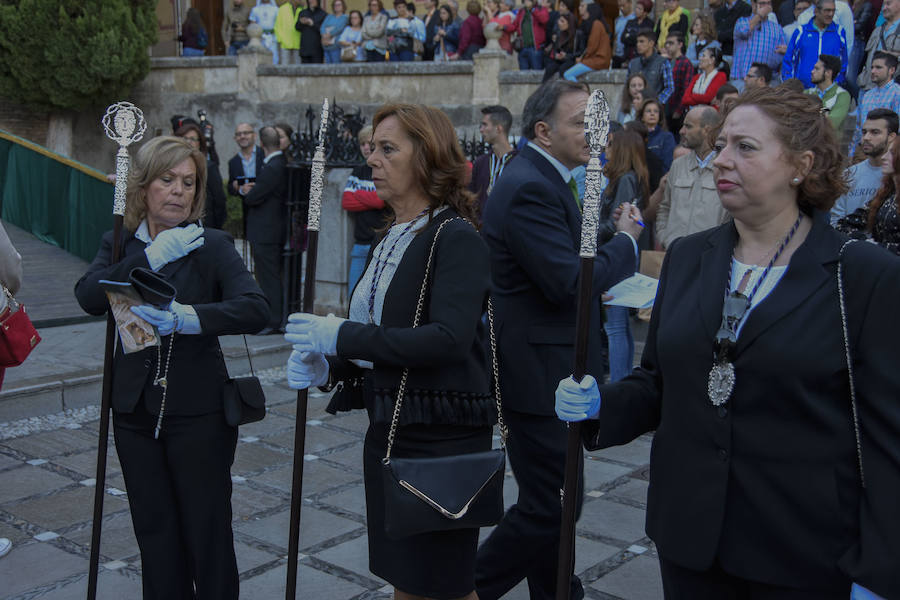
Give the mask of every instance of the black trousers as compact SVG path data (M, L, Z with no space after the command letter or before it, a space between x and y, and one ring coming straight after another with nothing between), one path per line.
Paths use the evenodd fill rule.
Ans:
M718 564L706 571L698 572L677 565L660 556L659 560L664 592L665 600L691 600L704 599L727 600L847 600L850 596L850 581L840 590L806 590L783 587L751 581L728 574Z
M198 416L165 416L159 439L152 437L157 418L147 411L142 400L132 414L114 413L114 434L118 456L123 472L135 533L141 553L143 600L237 600L239 593L238 574L232 536L231 482L230 469L233 462L237 439L237 429L227 425L221 412Z
M531 600L553 600L555 595L561 516L560 491L563 487L567 434L566 423L554 417L517 413L504 407L503 416L508 427L507 454L519 488L518 500L506 513L501 522L479 548L476 565L476 589L480 600L492 600L500 598L519 583L522 579L527 578ZM577 496L577 516L580 516L583 494L583 457L579 455L579 482ZM572 575L570 599L579 600L584 594L580 579Z
M256 278L259 285L269 302L271 311L270 320L267 326L276 329L281 328L285 319L283 312L283 256L281 244L261 243L251 243L251 247L254 261Z

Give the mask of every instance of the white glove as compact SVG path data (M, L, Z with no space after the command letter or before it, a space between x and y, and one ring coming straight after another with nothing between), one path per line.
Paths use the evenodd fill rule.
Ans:
M202 330L198 315L191 305L183 305L173 300L167 310L161 310L149 305L132 306L131 311L138 316L157 328L160 335L168 335L174 332L185 334L201 334Z
M149 265L155 272L167 264L178 260L204 244L204 229L195 224L191 224L184 227L177 227L160 232L152 242L144 249Z
M329 365L323 354L315 352L304 352L294 349L287 362L287 380L290 388L300 390L323 385L328 381Z
M600 408L601 399L598 387L594 377L585 374L580 383L576 382L572 376L560 381L555 393L555 410L560 419L568 422L581 421L596 415Z
M286 329L285 340L293 345L296 350L307 352L316 352L328 355L337 355L336 345L339 329L346 319L339 318L331 314L325 317L304 313L292 313L288 318Z

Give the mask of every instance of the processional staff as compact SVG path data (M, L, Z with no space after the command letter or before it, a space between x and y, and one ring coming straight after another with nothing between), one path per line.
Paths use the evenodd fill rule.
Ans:
M609 105L602 91L596 90L590 95L585 114L585 133L590 149L591 156L586 172L580 254L581 258L578 301L577 305L573 376L576 381L580 381L586 373L591 309L593 304L592 291L593 264L596 253L599 210L601 171L599 156L607 145L609 130ZM562 492L562 510L556 595L556 600L570 600L570 579L574 569L576 509L579 458L582 452L581 422L571 422L568 427L564 486Z
M329 115L329 105L327 97L323 102L316 150L312 162L309 203L307 223L307 250L302 309L306 314L314 312L317 253L321 200L324 187L325 163L325 139ZM308 388L297 391L297 410L296 410L290 521L289 532L286 596L286 600L295 600L296 593L299 547L300 514L302 502L302 484L305 450L305 437L308 402Z
M107 323L105 345L96 471L87 599L92 600L96 598L105 483L109 428L109 415L111 406L113 362L117 329L111 309L107 314ZM141 110L129 102L119 102L109 106L102 120L106 135L120 146L116 154L116 176L113 205L113 243L111 264L119 261L121 252L121 235L126 202L126 192L130 160L127 146L142 139L146 129L146 123Z

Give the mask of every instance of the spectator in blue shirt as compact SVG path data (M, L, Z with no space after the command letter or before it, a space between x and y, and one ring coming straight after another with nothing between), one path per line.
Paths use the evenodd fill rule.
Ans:
M848 51L845 30L833 22L835 11L835 0L817 0L814 18L793 33L782 66L782 79L798 78L803 83L805 88L812 88L811 73L820 55L825 54L839 57L841 61L841 70L834 81L839 84L843 82L848 60Z

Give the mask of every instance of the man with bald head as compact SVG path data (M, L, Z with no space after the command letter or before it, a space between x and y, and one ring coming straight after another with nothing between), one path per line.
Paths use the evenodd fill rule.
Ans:
M682 145L690 149L689 153L674 160L667 176L661 202L656 215L656 235L664 248L677 238L720 225L731 217L722 206L717 193L712 164L715 153L710 146L710 132L718 123L720 113L710 106L700 105L691 109L687 114L680 132Z

